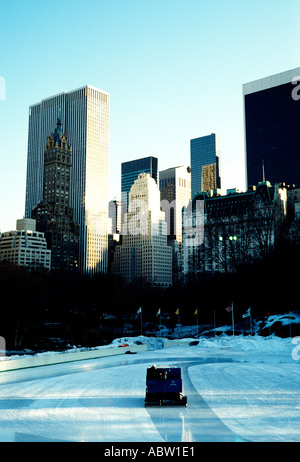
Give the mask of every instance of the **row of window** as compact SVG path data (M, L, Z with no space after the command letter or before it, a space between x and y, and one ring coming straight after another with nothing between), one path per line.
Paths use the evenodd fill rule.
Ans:
M170 185L175 185L175 178L173 177L169 177L171 178L165 178L160 180L160 188L162 188L162 189L167 187ZM177 179L177 186L190 189L191 187L191 181L180 177L178 178Z

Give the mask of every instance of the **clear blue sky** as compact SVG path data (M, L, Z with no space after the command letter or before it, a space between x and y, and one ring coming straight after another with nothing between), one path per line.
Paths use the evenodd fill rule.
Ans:
M219 134L221 145L221 176L223 193L228 188L237 187L243 190L245 186L242 84L260 78L300 66L299 50L300 36L300 0L50 0L0 0L0 87L0 98L5 84L5 99L0 99L0 230L4 231L15 228L15 221L24 215L27 149L28 107L44 98L89 84L109 92L111 96L110 139L110 198L120 195L120 162L150 155L158 157L160 170L178 165L189 164L189 139L215 132Z

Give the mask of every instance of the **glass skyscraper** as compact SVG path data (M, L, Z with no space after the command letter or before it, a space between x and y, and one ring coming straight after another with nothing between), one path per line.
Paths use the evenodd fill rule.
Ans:
M221 188L220 169L220 155L219 138L214 133L210 135L197 138L190 140L190 150L191 172L191 187L192 199L198 192Z
M300 68L288 71L251 82L243 85L244 109L245 139L246 181L248 186L256 185L265 178L273 184L283 182L300 187L300 101L294 81L300 79Z
M141 173L149 173L150 175L155 181L158 185L158 159L154 157L150 156L148 157L142 158L122 163L121 166L121 198L123 206L123 213L126 213L128 210L128 199L130 190L133 185L135 181Z
M108 166L109 144L109 115L110 97L109 93L88 85L73 91L65 92L43 100L39 103L31 106L29 110L29 124L27 170L25 216L30 218L33 208L43 199L43 181L44 151L47 137L56 125L57 118L60 112L64 132L72 148L72 164L70 186L70 205L74 211L74 221L79 223L80 229L79 252L79 268L82 273L93 274L107 271L107 252L108 246L107 235L108 213Z

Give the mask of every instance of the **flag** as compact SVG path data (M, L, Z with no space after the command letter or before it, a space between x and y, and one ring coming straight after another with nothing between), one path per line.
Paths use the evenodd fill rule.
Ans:
M161 312L160 308L159 308L157 313L156 316L159 316Z
M142 312L142 308L141 306L137 312L137 314L141 313Z
M194 317L195 316L199 313L197 313L197 308L194 313Z
M288 318L289 320L291 316L291 312L289 312Z
M267 314L267 318L269 318L270 314L270 309Z
M226 313L227 311L228 313L232 311L232 305L229 306L224 309L226 309Z
M251 314L251 308L249 308L246 313L241 316L244 318L249 317Z
M177 310L175 312L176 315L179 315L179 308L177 308Z

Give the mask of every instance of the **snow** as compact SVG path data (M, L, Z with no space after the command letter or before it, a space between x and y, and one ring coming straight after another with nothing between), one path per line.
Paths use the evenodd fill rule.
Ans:
M0 441L87 441L120 442L208 441L295 442L300 440L300 337L289 338L233 335L223 334L218 336L180 339L172 341L168 348L163 348L166 339L146 336L126 337L114 340L113 345L136 343L146 343L149 350L124 357L107 357L85 361L0 373ZM177 364L186 368L190 383L185 377L184 384L187 388L188 408L171 408L147 409L144 405L146 367L155 364ZM212 424L211 431L208 422Z
M281 322L281 324L285 326L290 324L299 324L300 322L300 317L299 313L293 313L293 312L289 314L279 315L270 315L267 320L266 323L266 327L272 327L272 326L276 321Z

